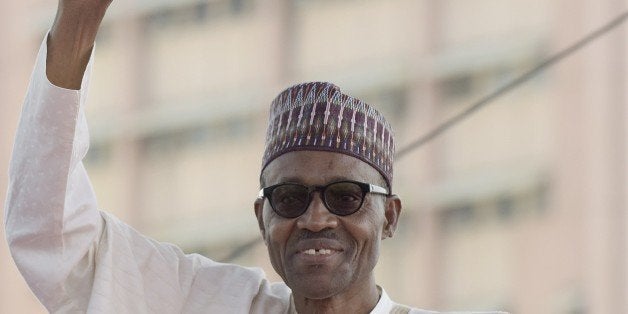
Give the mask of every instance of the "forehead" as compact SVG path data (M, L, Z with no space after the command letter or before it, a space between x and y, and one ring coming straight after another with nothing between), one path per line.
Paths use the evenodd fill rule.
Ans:
M323 184L337 180L347 179L371 183L376 183L380 175L378 171L367 163L356 158L344 154L324 151L294 151L282 155L271 161L262 174L267 186L288 181L294 181L305 184L314 185L318 185Z

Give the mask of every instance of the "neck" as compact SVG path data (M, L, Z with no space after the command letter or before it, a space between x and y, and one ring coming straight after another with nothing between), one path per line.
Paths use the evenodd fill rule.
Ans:
M314 299L308 298L295 292L293 294L294 302L297 313L301 314L342 313L369 313L378 303L380 296L380 292L373 278L370 278L367 283L355 284L350 288L335 295L322 299Z

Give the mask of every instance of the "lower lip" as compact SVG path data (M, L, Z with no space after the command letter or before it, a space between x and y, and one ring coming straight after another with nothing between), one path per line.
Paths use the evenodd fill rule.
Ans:
M328 264L332 262L336 258L340 256L341 251L333 251L329 254L322 254L314 255L306 254L302 252L296 254L297 261L304 264L309 265L315 265Z

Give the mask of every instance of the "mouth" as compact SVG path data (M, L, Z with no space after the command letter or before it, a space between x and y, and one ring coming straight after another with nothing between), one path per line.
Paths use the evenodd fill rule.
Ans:
M323 248L321 249L317 249L309 248L311 249L306 249L298 253L312 256L323 255L330 255L340 251L333 249L327 249Z
M338 241L333 239L320 238L316 239L308 239L299 241L294 247L294 252L298 254L315 255L327 255L332 253L337 252L343 251L343 245Z
M341 262L341 251L332 249L328 249L324 248L320 249L316 249L310 248L311 249L306 249L299 252L295 255L295 259L296 265L300 265L304 267L314 266L319 267L323 266L327 267L334 268L333 266Z
M340 261L340 256L343 251L342 246L338 241L327 239L312 239L310 240L301 240L296 246L295 255L297 264L308 265L322 265L326 264L330 265Z

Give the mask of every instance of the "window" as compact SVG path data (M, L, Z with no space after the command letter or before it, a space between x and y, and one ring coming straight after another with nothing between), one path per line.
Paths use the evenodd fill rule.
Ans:
M190 126L184 129L178 130L166 130L159 133L152 134L144 139L144 146L148 155L158 157L170 155L175 156L182 150L192 147L197 148L200 146L209 146L214 142L219 142L239 140L247 140L253 131L254 116L245 116L236 116L222 119L209 125L197 126Z
M111 147L106 144L92 144L89 149L85 157L85 163L94 166L100 165L104 164L108 162L111 156Z
M516 206L515 208L516 200L510 195L502 195L496 200L497 210L497 216L500 220L505 221L510 221L515 214Z
M471 95L475 87L473 74L469 73L463 73L456 76L449 77L440 82L438 87L441 99L445 100L446 102L449 100L463 98Z
M356 95L356 97L363 100L374 107L385 116L387 120L393 127L396 125L401 125L402 119L406 116L406 112L408 103L407 96L407 89L401 85L396 87L392 87L377 89L365 95Z
M251 11L254 7L254 0L232 0L206 1L198 1L191 4L185 4L180 6L166 7L161 8L151 13L147 17L147 22L149 29L159 29L174 26L197 24L203 24L218 18L232 16L236 16Z
M444 210L441 217L443 226L448 230L459 229L467 227L474 223L476 216L476 208L470 203L466 203L451 207Z

